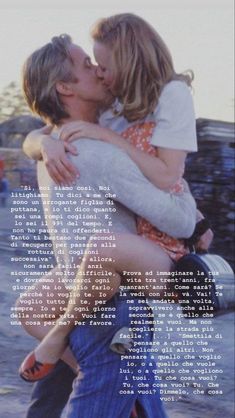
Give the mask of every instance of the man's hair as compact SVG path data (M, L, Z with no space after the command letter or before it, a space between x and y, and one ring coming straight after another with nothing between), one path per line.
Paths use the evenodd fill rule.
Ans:
M187 74L178 74L175 72L171 55L167 47L161 37L151 25L141 18L131 13L124 13L115 15L100 20L96 23L91 32L93 40L100 42L110 49L110 61L113 68L114 77L113 90L118 96L123 105L123 110L118 114L122 114L130 121L144 118L148 114L154 111L158 103L159 97L165 84L172 80L181 80L190 85L193 78L192 71Z
M56 83L60 81L65 82L73 82L77 81L73 73L73 62L69 50L72 43L72 38L68 35L64 34L53 38L49 43L32 53L26 61L23 67L22 76L23 80L23 91L27 102L31 110L39 115L44 119L54 124L58 123L64 118L69 116L61 99L59 94L56 89Z

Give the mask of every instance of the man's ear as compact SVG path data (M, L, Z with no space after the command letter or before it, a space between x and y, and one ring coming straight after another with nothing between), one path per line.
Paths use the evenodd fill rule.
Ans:
M69 96L73 94L73 92L70 84L62 81L58 81L56 84L56 89L58 93L62 95Z

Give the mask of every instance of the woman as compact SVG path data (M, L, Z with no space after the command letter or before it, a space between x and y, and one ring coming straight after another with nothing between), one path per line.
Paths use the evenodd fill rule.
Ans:
M182 178L187 151L196 151L195 120L191 98L188 87L191 82L191 76L175 73L170 55L165 45L159 36L149 24L137 16L129 14L121 14L103 20L94 28L93 37L95 41L94 52L98 65L97 74L110 89L112 93L118 97L120 105L114 109L115 117L121 125L120 131L129 126L121 136L106 128L84 122L73 123L62 129L61 138L68 141L84 136L109 142L123 148L155 186L163 190L171 196L176 196L183 200L189 192L187 186ZM110 299L118 289L121 283L134 286L128 274L136 270L138 278L138 289L142 289L146 297L150 297L154 288L159 289L158 297L164 297L160 271L171 271L174 267L174 262L187 252L183 241L168 236L155 228L143 219L138 218L137 223L139 236L128 234L115 234L116 246L113 248L103 248L100 244L100 236L91 237L89 246L95 246L102 261L95 272L106 277L106 287L102 295L92 281L85 288L82 277L92 276L91 267L92 263L89 254L84 256L64 318L74 317L78 322L83 318L78 314L80 305L87 302L91 313L94 307ZM62 354L67 344L67 336L74 325L74 321L67 321L67 326L61 326L59 322L49 333L35 351L35 356L42 363L39 374L40 378L48 373ZM189 211L182 214L185 218L192 217L191 225L195 224L194 213L196 207L192 199ZM24 377L30 380L28 360L22 365L21 372ZM175 217L175 202L172 198L172 205L165 209ZM145 273L150 270L155 273L150 285ZM128 125L122 116L128 120Z

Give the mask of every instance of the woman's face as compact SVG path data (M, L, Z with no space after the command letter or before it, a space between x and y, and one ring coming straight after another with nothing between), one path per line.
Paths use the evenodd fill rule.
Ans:
M95 58L98 66L96 71L99 78L103 80L103 84L114 94L112 90L112 85L114 81L114 76L113 72L112 67L111 53L109 48L100 42L95 41L93 49Z

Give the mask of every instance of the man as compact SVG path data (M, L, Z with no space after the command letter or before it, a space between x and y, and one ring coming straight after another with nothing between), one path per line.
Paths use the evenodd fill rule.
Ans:
M85 139L79 141L78 154L74 149L69 148L74 155L72 159L79 168L81 174L73 188L57 188L47 172L47 162L39 162L38 167L39 186L42 192L44 208L48 227L50 232L58 266L48 275L54 279L53 287L57 282L61 272L70 280L77 271L77 266L73 265L79 254L81 260L85 247L76 245L80 230L83 241L87 242L93 230L87 229L88 221L82 222L83 217L76 216L75 222L71 222L72 217L78 208L89 209L89 214L95 225L107 230L110 237L112 231L127 231L135 233L135 219L130 210L144 217L153 223L160 213L153 214L152 205L155 188L142 174L138 168L124 152L113 146L102 142ZM128 360L135 360L129 372L135 376L148 370L150 386L155 384L148 354L146 363L142 364L132 356L122 358L109 349L109 345L116 332L123 327L131 328L131 321L128 315L127 300L138 307L139 300L129 295L117 295L107 305L107 309L113 309L116 313L110 326L105 329L101 327L102 313L97 313L97 326L90 326L86 323L74 329L70 338L70 342L83 373L76 380L69 404L68 414L70 418L78 417L80 412L86 418L99 418L129 417L135 401L144 417L164 418L165 414L155 387L156 396L144 396L138 388L138 379L128 378L127 371L120 373L120 368L127 370ZM80 119L93 122L97 120L99 108L103 103L110 102L110 97L102 83L97 77L95 67L81 48L73 44L68 36L54 37L52 42L35 52L27 61L24 68L24 90L29 106L47 121L53 124L53 133L55 137L40 144L35 143L36 156L48 155L48 150L58 138L58 129L65 122ZM38 383L34 391L34 400L28 412L27 418L58 417L68 394L73 375L67 371L67 381L63 381L65 366L60 362L52 375ZM107 212L97 211L97 204L89 205L88 191L94 196L99 195L99 200L107 209L112 203L112 195L117 201L112 207L107 218ZM44 337L51 326L25 326L28 332L40 339ZM68 384L64 394L60 393L59 407L53 411L54 403L58 402L55 389L58 379ZM152 334L151 329L147 334L141 333L137 338L148 345L151 340ZM72 168L68 161L64 160L57 168L57 176L65 167ZM42 291L46 277L33 288ZM30 298L30 292L18 300L18 307L24 299ZM51 392L54 402L50 399L45 405L44 401ZM71 196L75 196L75 205L73 198L70 209L67 202L71 202ZM59 221L53 214L55 208L59 216ZM44 304L49 306L50 302L45 297ZM38 306L34 306L33 313L37 313ZM125 391L125 382L131 389ZM148 313L146 304L142 300L143 306Z

